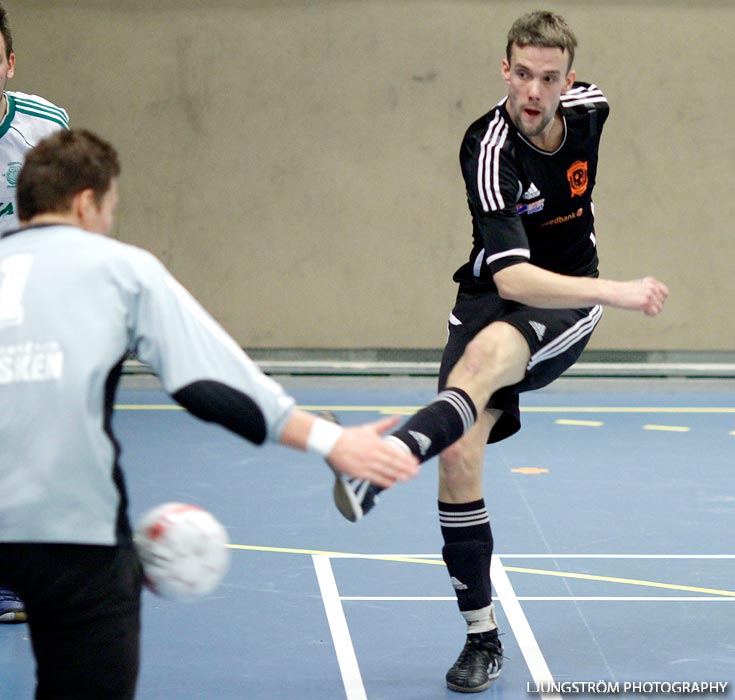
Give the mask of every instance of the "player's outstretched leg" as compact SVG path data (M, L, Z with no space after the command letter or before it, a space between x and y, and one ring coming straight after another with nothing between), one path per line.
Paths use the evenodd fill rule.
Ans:
M366 480L337 475L333 489L333 499L338 510L345 518L352 522L357 522L377 504L379 495L383 489Z
M333 500L339 512L348 520L352 522L357 522L374 506L378 499L378 494L383 490L366 480L335 473L335 479L333 489ZM324 410L317 413L320 418L337 424L341 423L332 411Z
M384 489L371 483L367 480L340 474L336 474L333 489L333 500L339 512L349 521L356 522L363 518L378 502L380 494ZM394 443L398 449L409 450L403 443L389 435L386 440ZM332 419L337 422L336 418L321 414L321 418Z
M398 448L411 452L422 462L429 460L462 437L475 423L477 416L475 405L469 395L460 388L446 388L429 404L418 412L396 431L385 438ZM372 509L377 502L382 489L364 480L337 475L333 492L335 504L342 515L352 522L358 521Z

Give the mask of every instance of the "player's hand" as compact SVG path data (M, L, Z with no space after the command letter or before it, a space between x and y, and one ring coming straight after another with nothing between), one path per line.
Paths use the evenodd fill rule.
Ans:
M382 434L397 426L401 419L398 415L358 426L345 428L328 457L328 463L337 472L367 480L380 487L387 488L391 486L397 481L407 481L418 474L419 466L417 458L409 453L403 451L383 439Z
M650 316L654 316L660 313L669 294L669 290L665 284L652 277L646 277L641 279L623 283L620 307L635 310L639 310Z

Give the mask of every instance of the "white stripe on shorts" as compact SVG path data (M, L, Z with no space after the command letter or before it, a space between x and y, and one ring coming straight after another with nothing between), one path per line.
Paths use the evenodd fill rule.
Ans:
M589 314L580 320L532 356L527 367L528 371L541 362L557 356L563 353L573 345L581 340L586 336L590 335L601 318L602 312L602 308L599 304L591 309Z

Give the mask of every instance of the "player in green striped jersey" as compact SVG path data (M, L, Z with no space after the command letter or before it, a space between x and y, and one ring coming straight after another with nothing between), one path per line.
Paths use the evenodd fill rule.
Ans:
M17 178L26 155L41 139L62 128L68 129L68 115L64 110L41 97L20 92L5 92L6 83L14 74L16 58L13 49L13 41L6 10L0 4L0 234L19 226L16 210L16 188ZM13 592L0 588L0 623L24 622L26 618L24 605Z
M0 233L19 226L16 210L16 189L17 177L27 153L32 148L42 139L60 129L68 129L68 116L65 110L39 96L5 90L7 81L14 76L16 58L13 49L12 37L5 9L0 4L0 209Z

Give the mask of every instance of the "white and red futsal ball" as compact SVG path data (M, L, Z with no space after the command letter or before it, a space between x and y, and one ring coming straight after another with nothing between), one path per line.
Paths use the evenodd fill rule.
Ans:
M141 517L135 530L134 538L139 557L142 563L146 584L150 590L166 598L182 601L190 601L211 593L217 588L229 568L230 556L227 546L228 538L224 527L211 513L197 506L169 501L148 511Z

